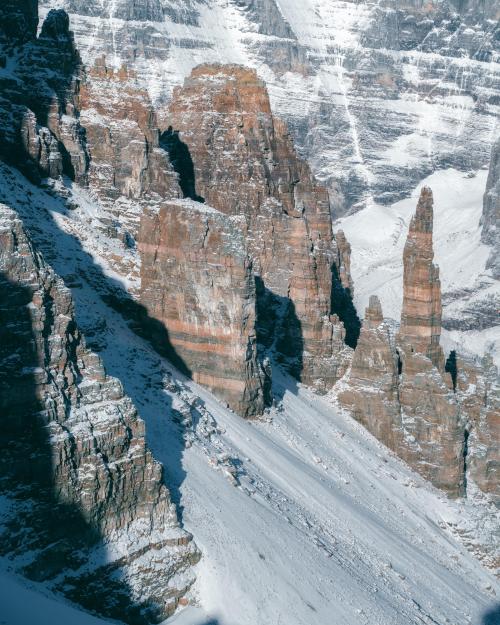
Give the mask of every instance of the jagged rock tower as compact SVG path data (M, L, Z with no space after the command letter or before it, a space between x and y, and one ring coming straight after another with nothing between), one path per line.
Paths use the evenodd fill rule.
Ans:
M411 221L407 241L404 249L403 260L404 271L403 278L403 304L399 337L401 342L410 344L418 352L424 354L440 369L444 364L444 356L440 343L442 308L439 269L433 262L434 255L433 246L433 196L430 188L424 187L421 192L416 211Z
M207 385L241 414L248 416L261 413L267 400L268 375L264 362L268 352L299 380L325 390L344 374L349 357L344 327L336 315L332 287L336 275L343 290L352 286L349 274L349 248L343 235L339 246L333 236L327 191L316 183L306 163L297 157L285 124L272 116L267 89L254 71L240 66L205 65L195 68L183 87L176 89L167 115L169 126L160 139L177 171L187 201L171 204L143 214L140 233L142 300L150 316L165 324L173 347L197 381Z

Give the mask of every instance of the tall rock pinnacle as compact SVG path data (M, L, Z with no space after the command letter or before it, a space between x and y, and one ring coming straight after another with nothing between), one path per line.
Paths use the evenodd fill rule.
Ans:
M424 187L421 192L415 215L412 218L403 256L404 271L403 280L403 304L399 339L413 346L414 350L429 357L435 366L443 367L443 354L440 343L442 308L439 269L433 262L433 196L430 188Z

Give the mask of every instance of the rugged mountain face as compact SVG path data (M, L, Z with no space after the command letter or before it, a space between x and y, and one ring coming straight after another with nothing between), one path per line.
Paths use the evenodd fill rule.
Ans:
M332 297L332 285L336 279L342 292L351 286L349 271L349 249L344 236L340 235L341 246L337 247L332 230L327 192L314 181L307 165L297 157L285 125L272 116L266 88L253 71L240 66L199 66L182 87L175 91L168 115L170 126L160 139L177 171L181 188L199 207L192 203L180 210L185 214L191 205L194 224L190 228L198 242L193 247L191 235L182 228L178 235L168 235L169 228L177 232L176 208L167 208L152 217L144 215L139 241L142 253L141 276L142 300L151 316L165 323L172 343L197 379L208 380L203 343L222 343L214 352L228 350L221 345L229 341L239 346L238 364L225 359L209 359L216 372L211 387L222 392L227 379L231 380L223 396L231 398L231 406L239 407L229 388L234 383L246 401L254 395L254 384L259 379L259 397L264 397L265 371L259 373L258 350L262 361L269 350L296 378L325 390L344 374L348 357L344 328L335 314L339 298ZM207 273L211 289L217 289L217 281L211 274L220 266L226 269L235 263L239 268L238 273L229 277L240 303L231 302L235 292L201 291L196 267ZM182 280L178 277L179 246L187 246L180 259ZM231 310L229 324L221 324L225 308ZM193 345L191 335L206 336L201 344ZM193 290L198 294L192 299L180 295ZM203 201L216 210L203 212ZM259 408L250 409L255 415L264 403L259 399ZM200 311L189 320L193 307ZM210 225L215 217L219 221L217 226ZM205 249L216 258L205 257ZM251 265L242 259L251 257Z
M165 204L159 211L143 214L139 236L142 261L141 300L145 302L150 316L161 321L167 329L169 336L158 334L154 340L159 343L170 342L175 351L173 360L198 382L210 388L242 416L260 415L270 400L268 375L260 362L257 351L256 316L257 312L256 289L252 260L248 257L239 218L232 218L194 202Z
M162 469L145 445L143 423L118 380L108 377L98 356L87 349L74 319L71 293L35 250L15 212L2 205L0 209L0 281L2 291L0 345L0 405L2 417L0 480L7 505L3 507L0 523L2 555L9 557L12 565L31 579L42 582L90 610L131 623L158 622L171 614L194 582L190 566L200 557L189 535L178 527L176 511L162 477Z
M134 69L155 103L169 100L174 86L182 83L193 67L203 62L240 63L257 69L269 87L274 111L288 123L300 152L306 156L315 174L329 187L337 213L362 205L368 199L388 204L408 194L422 178L438 169L452 166L462 171L475 170L487 164L498 112L499 65L498 10L495 0L483 2L461 2L450 0L423 1L353 2L313 0L298 3L294 0L208 0L142 1L121 0L109 6L85 0L61 0L72 17L78 45L88 66L104 53L117 70L123 63ZM44 10L55 5L55 0L42 0Z
M495 503L499 501L498 473L499 469L496 440L498 424L498 372L489 359L480 365L451 353L444 367L443 351L439 343L441 328L441 299L438 267L433 264L433 212L431 190L424 187L411 223L404 252L403 306L400 329L396 337L391 335L390 328L384 321L380 301L374 296L370 299L358 344L354 353L351 370L342 382L339 399L371 432L434 484L454 496L464 495L469 478L482 490L491 494Z
M1 141L0 154L5 161L16 165L34 181L48 175L53 177L64 174L76 181L85 183L89 160L85 148L85 133L78 120L77 111L78 95L82 68L69 27L69 20L66 12L54 10L49 13L41 28L40 36L36 39L36 28L25 30L24 43L17 51L15 57L6 57L6 67L0 74L0 135ZM32 24L32 6L24 3L12 14L3 16L5 28L9 27L9 15L19 16L18 11L24 7L26 17L22 24ZM10 35L10 45L19 42L15 35ZM10 51L7 41L2 48L6 52Z
M500 353L497 332L498 285L485 270L487 254L479 239L478 216L473 209L484 190L475 187L473 174L482 179L498 129L500 76L497 2L491 0L484 2L459 2L452 0L398 2L308 0L298 3L294 0L170 0L166 1L120 0L108 5L80 0L41 0L42 16L51 8L63 6L70 12L77 44L88 69L104 62L109 74L126 71L137 93L147 92L163 132L169 128L168 107L175 86L181 85L192 69L202 63L237 63L256 69L268 88L274 113L286 122L299 154L306 159L318 180L328 189L333 217L361 210L360 221L375 211L387 219L387 205L410 195L424 178L438 175L441 186L466 184L475 192L462 201L467 207L468 218L448 220L446 229L438 231L441 252L454 256L447 265L439 257L443 292L443 322L447 344L461 345L480 356L485 348ZM396 321L400 312L400 251L397 247L401 223L414 207L407 204L403 212L395 205L392 223L387 223L385 241L377 237L356 241L357 226L343 225L354 250L353 270L357 284L357 306L361 312L368 303L374 279L386 314ZM145 164L136 141L129 149L135 179L133 188L98 181L98 188L108 186L117 197L108 219L121 236L136 232L139 210L130 203L127 195L137 189L137 174ZM114 130L114 141L127 146L127 137L119 138ZM428 182L438 193L438 179ZM453 254L462 248L461 263ZM175 184L168 195L175 198ZM470 254L475 261L464 260Z
M101 213L122 226L132 236L136 235L140 213L144 207L156 203L159 198L178 198L181 194L176 175L164 150L160 149L157 117L147 94L139 85L135 74L124 66L116 70L108 66L106 57L96 59L95 65L87 70L79 99L80 122L85 129L85 146L89 156L88 185L99 201Z
M100 358L88 349L75 321L70 291L36 251L16 212L2 204L0 208L0 285L2 293L0 342L1 484L6 503L1 515L2 555L8 557L12 566L33 580L40 581L88 609L130 623L159 622L174 612L194 582L192 566L200 557L190 535L179 528L176 509L163 480L163 471L146 446L143 423L118 380L107 376ZM2 159L17 167L36 184L44 176L57 177L64 174L77 184L89 183L89 155L86 143L87 135L79 120L79 101L84 72L70 32L67 13L57 10L50 12L36 38L36 6L32 3L2 5L2 46L5 62L0 70L0 137Z

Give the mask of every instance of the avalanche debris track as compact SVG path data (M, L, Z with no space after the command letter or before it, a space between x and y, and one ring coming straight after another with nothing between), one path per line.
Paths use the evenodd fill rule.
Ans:
M135 334L127 321L101 298L111 288L117 290L119 274L109 267L108 250L116 251L117 240L109 240L85 202L79 201L77 191L64 200L33 186L15 171L2 166L1 201L18 210L36 243L72 289L78 323L91 334L90 342L99 349L108 373L119 378L145 421L148 442L156 458L164 464L168 483L186 529L193 532L204 554L198 569L197 596L203 612L223 625L254 625L258 623L373 625L429 624L482 625L480 616L493 606L500 587L494 577L459 542L461 536L479 555L489 548L489 564L494 561L499 518L479 495L469 502L451 502L416 475L335 405L335 397L320 398L304 387L297 389L286 377L274 380L283 399L261 422L246 422L222 406L210 393L182 377L141 338ZM194 623L199 614L188 609Z

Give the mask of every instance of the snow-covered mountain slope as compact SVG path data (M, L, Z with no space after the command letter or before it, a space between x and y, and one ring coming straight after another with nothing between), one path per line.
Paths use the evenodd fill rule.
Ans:
M481 170L474 176L452 169L439 171L424 179L412 193L411 197L389 206L372 203L364 210L339 220L337 225L343 229L352 246L352 273L355 285L355 302L359 311L365 311L370 295L379 294L385 316L398 321L401 315L403 266L401 261L408 228L422 186L426 185L432 188L435 200L435 215L434 238L435 260L440 269L444 310L443 319L445 346L447 350L457 345L473 354L481 355L486 351L492 352L498 363L500 358L500 333L498 329L498 310L500 303L500 284L486 267L491 248L481 242L482 198L486 183L487 171Z
M177 0L131 1L41 0L42 18L50 7L67 8L78 47L86 64L91 66L103 53L111 66L125 64L135 70L140 84L147 89L160 112L172 91L196 65L205 62L239 63L256 68L268 85L275 113L288 121L299 149L307 156L315 174L330 187L337 211L363 204L372 198L385 204L406 196L419 180L438 169L453 166L461 170L475 170L487 164L492 143L498 133L500 74L498 39L498 8L493 0L481 3L436 1L428 3L366 0L359 2L340 0Z
M19 173L2 166L0 200L18 211L40 249L72 288L78 324L87 332L90 345L99 351L109 375L117 376L145 419L148 441L156 458L164 463L169 486L183 516L184 527L194 530L203 555L198 571L197 591L204 622L225 625L253 625L260 623L299 625L419 625L423 623L491 625L492 614L498 614L500 585L472 553L492 567L498 560L499 515L478 493L467 502L451 502L417 476L336 406L333 398L320 398L286 378L276 380L276 390L282 399L264 422L248 423L227 410L206 391L185 380L142 339L133 332L133 321L128 322L104 300L115 304L123 285L118 275L105 270L106 260L98 258L106 247L86 207L70 199L71 212L62 200L27 183ZM198 622L199 614L182 617L186 625ZM83 249L80 240L85 238L88 252Z

